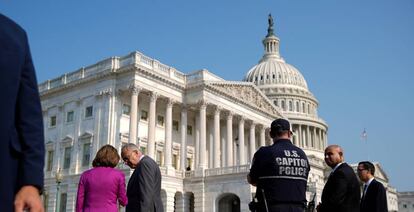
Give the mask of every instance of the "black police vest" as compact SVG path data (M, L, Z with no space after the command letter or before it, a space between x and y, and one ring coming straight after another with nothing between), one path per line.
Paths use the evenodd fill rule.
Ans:
M255 158L252 167L251 171L255 171L254 175L257 176L257 192L256 196L259 200L263 200L263 196L262 191L264 191L266 199L270 203L297 203L306 202L306 196L305 196L308 174L309 174L310 166L306 154L299 148L293 145L289 140L283 139L275 142L274 145L267 147L263 147L255 154Z

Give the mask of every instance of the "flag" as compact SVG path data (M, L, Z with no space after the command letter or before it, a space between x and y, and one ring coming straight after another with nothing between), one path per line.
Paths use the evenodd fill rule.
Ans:
M363 131L361 134L361 138L363 141L367 141L367 133L365 127Z

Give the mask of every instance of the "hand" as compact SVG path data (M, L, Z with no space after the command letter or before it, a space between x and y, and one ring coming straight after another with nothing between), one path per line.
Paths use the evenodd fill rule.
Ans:
M15 212L23 212L23 210L27 210L31 212L44 212L44 210L41 199L39 194L39 190L35 187L30 185L26 185L28 186L23 186L18 192L15 197L14 205L15 209Z
M321 206L321 203L319 203L316 208L316 211L319 211Z

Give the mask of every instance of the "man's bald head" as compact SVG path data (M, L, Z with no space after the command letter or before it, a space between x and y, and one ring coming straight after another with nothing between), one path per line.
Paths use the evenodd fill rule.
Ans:
M343 153L343 149L338 145L329 145L325 150L325 161L329 167L333 168L338 164L343 162L344 160Z

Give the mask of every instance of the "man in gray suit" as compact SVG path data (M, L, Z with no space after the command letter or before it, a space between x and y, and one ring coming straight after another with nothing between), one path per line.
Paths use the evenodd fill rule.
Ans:
M142 154L142 153L136 145L131 143L128 143L122 147L121 154L123 160L130 168L135 169L128 182L127 191L128 203L126 207L126 212L162 212L164 211L160 193L161 189L161 175L159 167L157 163L151 158Z

